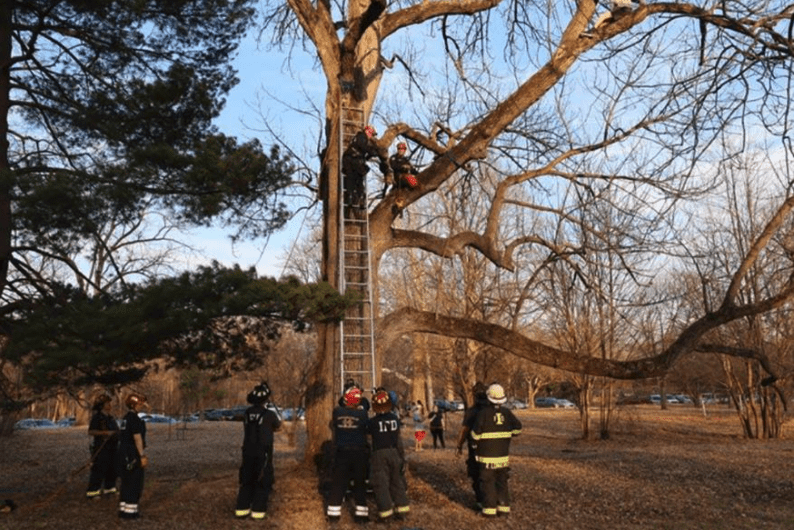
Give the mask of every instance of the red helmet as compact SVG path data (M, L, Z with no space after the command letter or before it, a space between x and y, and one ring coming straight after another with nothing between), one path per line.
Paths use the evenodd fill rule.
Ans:
M358 405L361 400L362 392L358 387L352 387L347 390L344 396L344 400L347 406L352 407Z
M392 407L392 403L389 394L385 391L379 391L374 397L372 402L373 410L377 413L388 412Z
M131 409L141 404L146 403L146 397L141 394L135 393L131 393L126 397L125 402L127 408Z
M377 135L377 133L374 127L370 125L368 125L364 128L364 132L370 137L373 137Z
M397 150L400 151L406 151L407 149L407 145L405 142L401 142L397 144Z

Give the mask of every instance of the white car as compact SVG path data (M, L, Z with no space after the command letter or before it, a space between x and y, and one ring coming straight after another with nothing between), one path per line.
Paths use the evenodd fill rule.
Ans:
M558 408L572 409L577 407L576 406L573 402L572 402L566 399L557 399L557 404Z

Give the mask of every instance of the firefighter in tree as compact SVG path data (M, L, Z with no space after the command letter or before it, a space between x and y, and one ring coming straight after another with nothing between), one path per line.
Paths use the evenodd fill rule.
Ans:
M512 437L520 434L522 425L509 409L502 407L506 400L505 391L501 385L494 383L489 386L486 395L489 403L479 411L474 421L470 435L476 444L476 458L480 468L480 486L483 497L482 515L487 517L506 516L510 514L510 500L508 484L509 472L509 448Z
M274 411L267 409L265 405L271 393L267 383L262 382L247 395L247 402L252 405L246 409L243 420L244 436L242 451L242 463L239 473L239 489L236 504L235 517L242 518L250 515L252 519L261 520L265 518L270 494L274 483L273 449L274 439L274 432L279 430L282 424L281 419Z
M406 155L407 151L407 145L404 141L397 144L397 152L389 158L389 165L393 178L394 190L411 189L418 187L419 183L416 177L418 170L414 167L409 159ZM404 198L398 196L397 201L398 208L403 208L405 205ZM384 189L384 196L387 190Z
M99 499L102 494L111 494L116 493L117 467L117 450L119 439L119 429L116 420L110 413L112 399L108 394L103 394L96 399L92 407L94 412L90 421L88 429L88 435L93 437L93 441L90 447L91 455L91 467L86 497L92 499Z

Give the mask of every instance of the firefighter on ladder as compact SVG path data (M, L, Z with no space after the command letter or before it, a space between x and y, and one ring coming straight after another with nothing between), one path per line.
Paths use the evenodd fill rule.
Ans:
M342 172L344 177L345 203L357 208L366 208L366 200L364 183L369 170L368 161L378 159L381 172L385 175L390 171L387 162L387 156L380 148L375 141L377 133L373 126L369 125L355 135L345 150L342 157Z
M494 383L489 386L486 395L489 403L479 411L474 421L470 435L476 444L476 458L480 468L480 486L483 497L482 515L487 517L506 516L510 514L510 500L508 484L509 472L509 448L512 437L520 434L522 425L510 410L501 406L506 402L505 391L501 385Z
M246 409L243 420L244 436L242 451L242 462L239 473L239 489L236 504L235 517L242 518L249 516L255 520L263 520L266 516L269 497L274 483L273 449L274 439L274 432L279 430L282 424L281 419L274 411L268 409L264 406L272 392L266 383L262 382L247 395L247 402L252 405Z

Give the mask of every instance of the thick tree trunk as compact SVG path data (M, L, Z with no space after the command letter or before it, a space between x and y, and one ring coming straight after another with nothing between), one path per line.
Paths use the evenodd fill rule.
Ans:
M306 464L313 462L316 455L320 454L322 445L326 441L332 439L329 424L334 403L333 398L335 394L333 389L335 364L334 357L337 325L320 325L318 331L318 348L316 360L307 394L306 405L306 419L307 439L304 458Z
M0 8L0 66L0 109L0 295L4 291L7 281L11 251L12 218L11 213L9 146L8 136L9 132L8 118L10 110L10 70L12 49L11 34L12 2L3 2Z

